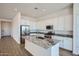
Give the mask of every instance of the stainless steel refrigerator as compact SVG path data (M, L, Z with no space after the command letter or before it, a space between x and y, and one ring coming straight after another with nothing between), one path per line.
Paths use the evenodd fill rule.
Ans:
M22 38L22 36L28 36L30 33L30 26L28 25L21 25L20 28L20 43L23 44L25 43L25 39Z

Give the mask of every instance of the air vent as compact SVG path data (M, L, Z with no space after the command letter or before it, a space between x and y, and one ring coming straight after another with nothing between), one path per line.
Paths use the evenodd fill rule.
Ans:
M39 8L35 7L34 9L37 10Z

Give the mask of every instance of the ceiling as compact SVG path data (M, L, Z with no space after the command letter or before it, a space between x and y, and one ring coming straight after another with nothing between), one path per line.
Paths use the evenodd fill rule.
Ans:
M37 18L50 14L58 11L59 10L60 10L71 5L72 4L66 3L0 3L0 18L12 19L15 15L17 12L22 12L20 13L24 16L27 16Z

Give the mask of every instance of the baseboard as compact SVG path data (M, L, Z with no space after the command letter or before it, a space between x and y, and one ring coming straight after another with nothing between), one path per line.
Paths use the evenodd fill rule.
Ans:
M13 38L16 42L16 43L20 44L20 42L19 42L15 39L12 37L12 40Z
M59 48L61 49L72 52L73 51L65 49L63 48Z
M71 54L74 56L79 56L79 54L75 52L62 48L59 48L73 53Z
M11 35L7 35L5 36L0 36L3 37L11 37Z

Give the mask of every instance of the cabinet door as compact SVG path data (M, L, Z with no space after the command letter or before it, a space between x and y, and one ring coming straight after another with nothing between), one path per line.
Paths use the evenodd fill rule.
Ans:
M66 49L72 51L72 38L65 38L64 41L64 49Z
M62 18L63 17L59 17L57 26L58 26L57 30L64 30L64 17Z
M73 27L73 22L72 15L67 15L69 16L65 16L64 25L64 26L65 29L63 30L68 31L72 31Z
M54 30L58 30L58 18L54 18L56 19L53 19L53 24Z
M54 39L60 40L60 45L58 45L62 48L72 51L72 38L64 37L57 36L53 36Z

